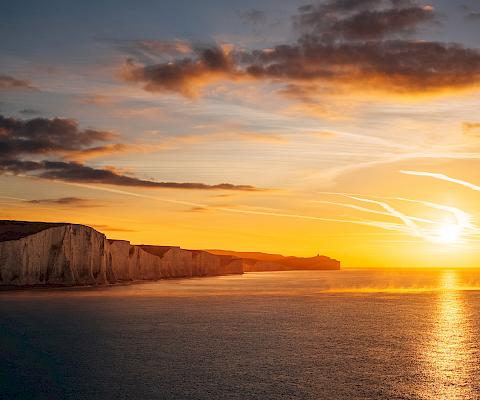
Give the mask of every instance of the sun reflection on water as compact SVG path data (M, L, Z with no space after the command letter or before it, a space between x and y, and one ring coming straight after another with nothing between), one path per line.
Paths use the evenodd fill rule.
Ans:
M473 355L469 353L472 333L465 305L465 297L459 281L458 273L452 270L448 270L443 272L440 278L440 287L434 316L435 320L430 342L427 344L425 353L427 373L429 380L424 398L433 399L471 399L475 396L470 391L471 386L469 368L477 362L471 359Z

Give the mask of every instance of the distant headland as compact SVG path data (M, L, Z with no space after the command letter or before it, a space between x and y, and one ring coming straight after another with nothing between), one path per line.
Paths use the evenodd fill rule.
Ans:
M174 246L132 245L129 241L108 239L105 235L88 226L66 223L55 223L0 220L0 286L7 287L46 286L77 286L102 285L164 279L222 275L261 271L306 270L340 270L340 261L324 256L318 256L309 258L287 257L275 254L218 250L189 250Z

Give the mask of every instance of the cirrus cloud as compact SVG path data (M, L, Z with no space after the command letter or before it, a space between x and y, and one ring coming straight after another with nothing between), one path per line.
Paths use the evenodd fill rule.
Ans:
M5 74L0 74L0 91L19 90L31 90L38 91L38 88L32 85L30 81L13 77Z

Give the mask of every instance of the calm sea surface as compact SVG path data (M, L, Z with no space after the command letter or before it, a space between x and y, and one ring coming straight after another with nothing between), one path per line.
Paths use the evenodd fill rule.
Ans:
M345 270L337 272L299 272L251 273L241 276L191 279L94 289L44 290L0 293L0 399L7 399L263 399L480 399L480 273L476 271L450 270Z

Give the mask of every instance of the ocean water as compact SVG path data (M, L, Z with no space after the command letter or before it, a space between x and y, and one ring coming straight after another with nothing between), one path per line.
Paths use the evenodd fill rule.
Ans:
M336 272L320 271L261 273L250 273L245 275L170 281L104 288L0 292L0 399L243 399L480 399L480 273L472 270L345 270Z

